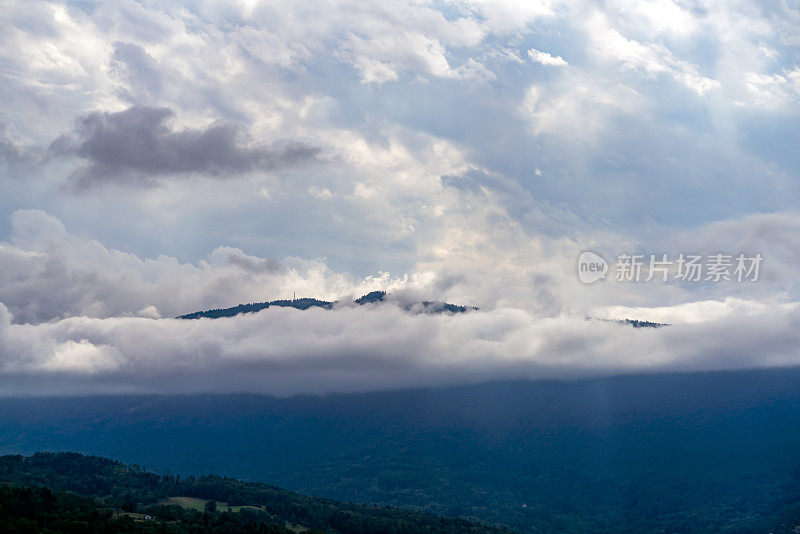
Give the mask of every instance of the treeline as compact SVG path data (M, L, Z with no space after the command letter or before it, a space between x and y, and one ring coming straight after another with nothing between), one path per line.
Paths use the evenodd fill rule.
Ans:
M625 319L618 322L631 326L635 328L657 328L666 326L670 325L666 323L661 323L631 319Z
M273 306L280 307L290 307L302 310L308 309L312 307L317 307L330 310L333 306L333 302L324 301L312 298L302 298L293 300L278 300L267 302L241 304L234 307L221 309L214 309L196 312L176 317L179 319L198 319L202 317L213 318L231 317L245 313L254 313Z
M237 532L288 532L286 524L300 525L314 532L371 533L462 533L504 532L506 530L464 520L444 518L404 509L352 504L306 496L266 485L217 476L186 477L156 474L111 460L72 453L37 453L30 457L16 455L0 457L0 482L10 485L1 496L0 515L7 524L0 523L0 532L157 532ZM201 512L158 503L171 496L182 496L226 502L228 506L248 506L235 513L225 510Z

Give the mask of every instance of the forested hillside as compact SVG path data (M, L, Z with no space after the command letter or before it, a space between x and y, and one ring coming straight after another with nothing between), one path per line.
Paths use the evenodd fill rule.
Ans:
M128 396L72 398L0 399L0 453L30 454L43 450L68 450L109 457L183 475L214 472L241 479L265 482L296 492L350 502L405 507L437 515L501 523L525 532L716 532L791 533L800 520L800 369L619 377L562 382L504 382L471 386L357 394L277 398L255 395ZM226 501L230 496L201 495Z
M5 487L0 488L0 532L170 532L241 532L266 533L313 532L404 533L418 532L441 533L499 533L505 530L463 520L443 518L402 509L351 504L306 496L263 484L244 482L220 476L182 477L175 475L160 475L104 458L68 453L38 453L28 457L14 455L0 457L0 481Z

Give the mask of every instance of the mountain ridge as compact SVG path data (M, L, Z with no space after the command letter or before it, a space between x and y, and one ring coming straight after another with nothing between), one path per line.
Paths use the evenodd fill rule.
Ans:
M301 310L305 310L314 307L331 310L339 301L326 301L308 297L290 299L281 299L272 301L248 303L226 308L219 308L194 312L178 316L175 318L189 320L203 318L215 318L230 317L246 313L255 313L271 307L289 307ZM423 301L417 303L405 304L398 303L405 311L412 312L437 314L442 313L454 314L477 310L477 307L470 307L452 304L441 301ZM359 305L380 304L386 302L387 291L373 291L354 300L353 303Z

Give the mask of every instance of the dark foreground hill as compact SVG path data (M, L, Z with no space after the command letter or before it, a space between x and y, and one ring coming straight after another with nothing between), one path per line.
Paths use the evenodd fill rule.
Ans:
M146 472L137 466L131 466L103 458L70 453L37 453L30 457L16 455L0 457L0 532L167 532L171 533L210 532L293 533L299 532L364 533L499 533L505 530L463 520L443 518L417 512L389 507L378 507L344 503L302 495L266 485L216 476L184 477Z
M508 525L525 532L606 532L629 533L718 532L789 533L800 524L800 369L616 377L563 382L508 382L456 387L361 394L276 398L253 395L138 396L20 399L0 399L0 452L29 454L39 450L77 450L184 475L214 472L342 501L406 506L443 516L470 518Z

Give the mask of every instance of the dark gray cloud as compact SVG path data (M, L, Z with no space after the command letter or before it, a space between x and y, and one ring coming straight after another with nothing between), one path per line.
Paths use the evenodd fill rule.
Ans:
M75 156L85 161L85 165L72 174L72 185L79 190L110 182L120 182L136 185L151 186L156 185L159 177L197 173L220 177L251 171L256 169L269 170L292 165L313 159L320 149L298 142L282 142L267 146L249 146L245 143L247 135L241 126L219 121L205 128L174 130L166 122L174 114L170 109L139 106L133 106L121 112L98 112L87 114L79 119L74 132L60 137L51 144L50 150L56 155Z
M246 255L237 250L227 255L227 260L229 264L239 267L244 271L251 274L274 273L281 273L286 271L285 267L277 260L273 258L255 258Z

